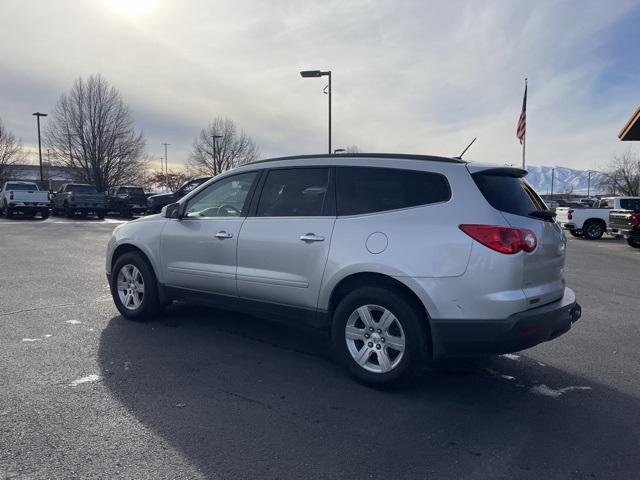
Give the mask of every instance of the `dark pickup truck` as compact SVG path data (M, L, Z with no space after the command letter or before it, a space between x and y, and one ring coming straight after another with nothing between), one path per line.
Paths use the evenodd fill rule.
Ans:
M612 210L610 213L609 223L612 230L623 236L631 247L640 248L640 200L637 200L637 205L634 205L634 210Z
M148 198L148 214L154 214L159 213L164 206L176 202L200 185L212 177L199 177L185 182L179 189L172 193L161 194L153 195Z
M118 212L121 217L129 218L136 214L144 214L147 210L147 199L143 188L139 186L117 186L109 189L107 193L107 212Z
M95 215L102 220L106 214L106 198L104 193L97 192L94 186L87 184L69 183L61 186L58 191L51 194L51 214L56 215L62 213L71 219L77 212L84 216L91 214Z

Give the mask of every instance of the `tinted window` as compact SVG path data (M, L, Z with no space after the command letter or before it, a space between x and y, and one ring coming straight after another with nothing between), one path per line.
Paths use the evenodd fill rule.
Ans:
M546 205L529 185L525 182L523 178L503 175L496 175L481 172L473 175L474 181L486 199L494 208L503 212L519 215L526 216L533 211L538 210L547 210Z
M192 218L203 217L240 217L253 182L257 176L259 172L250 172L232 176L218 181L207 187L188 202L186 213L186 217Z
M38 190L38 188L36 184L30 184L14 183L9 183L5 186L7 191L11 190L16 191L31 191Z
M377 212L430 204L449 200L451 195L448 183L444 176L436 173L407 170L380 168L357 167L338 167L336 179L338 210L338 215L352 215Z
M621 208L624 209L629 210L640 211L640 199L621 199L620 202Z
M136 195L144 195L144 191L142 187L120 187L118 191L119 194Z
M263 188L257 210L257 216L322 216L329 183L329 169L323 168L297 168L291 169L273 170L269 172Z
M66 189L67 192L70 192L82 194L92 194L97 193L96 188L90 185L68 185Z

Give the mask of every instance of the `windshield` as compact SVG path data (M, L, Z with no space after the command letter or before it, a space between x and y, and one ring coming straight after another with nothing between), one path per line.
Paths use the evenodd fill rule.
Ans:
M532 212L538 210L547 210L546 206L542 200L533 189L523 178L510 176L490 174L490 172L480 172L472 175L475 182L485 198L494 208L503 212L524 216L528 216Z
M5 186L7 191L11 190L16 191L29 191L38 190L38 188L36 184L30 183L9 183Z
M84 194L92 194L97 193L96 188L90 185L68 185L66 189L67 192L70 192Z

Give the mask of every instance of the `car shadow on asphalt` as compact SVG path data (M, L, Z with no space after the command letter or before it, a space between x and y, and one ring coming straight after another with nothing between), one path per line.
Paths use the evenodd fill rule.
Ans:
M104 383L112 394L136 419L165 439L207 477L226 478L543 478L582 478L625 477L639 466L640 401L631 396L528 358L527 354L444 361L431 366L409 386L386 390L372 389L354 382L330 358L325 333L265 321L242 315L196 306L174 305L160 318L144 325L115 317L109 321L100 338L99 359Z

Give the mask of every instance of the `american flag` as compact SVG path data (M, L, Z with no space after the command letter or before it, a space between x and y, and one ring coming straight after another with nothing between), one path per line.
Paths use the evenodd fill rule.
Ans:
M521 114L518 120L516 133L519 140L520 144L523 144L524 142L526 131L526 113L527 91L527 86L525 83L525 88L522 109Z

